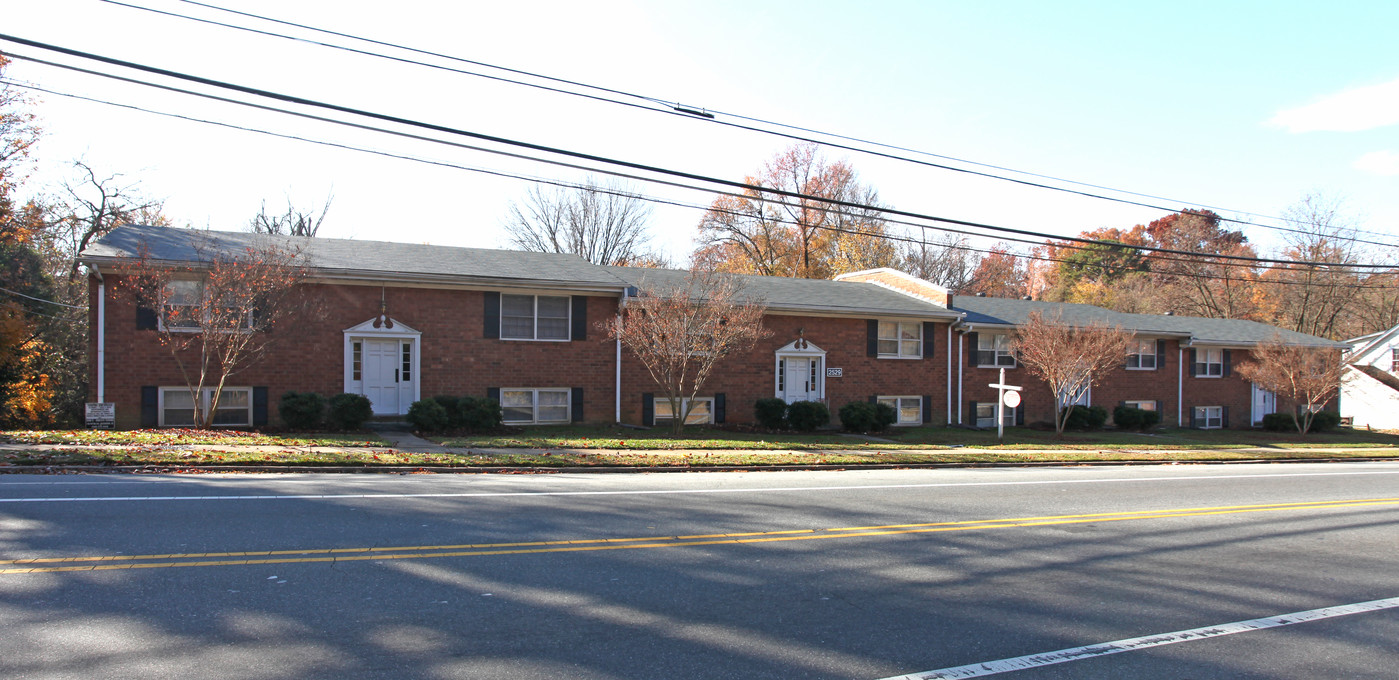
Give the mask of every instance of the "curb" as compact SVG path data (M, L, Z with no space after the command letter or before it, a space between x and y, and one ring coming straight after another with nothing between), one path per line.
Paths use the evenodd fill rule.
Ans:
M0 466L0 474L168 474L262 473L266 474L309 473L338 474L593 474L800 471L886 470L903 469L939 469L1154 466L1322 463L1357 463L1399 462L1397 458L1293 458L1277 459L1093 461L998 462L873 464L836 465L838 464L719 466L569 466L553 467L531 466L379 466L169 465L98 466L94 465Z

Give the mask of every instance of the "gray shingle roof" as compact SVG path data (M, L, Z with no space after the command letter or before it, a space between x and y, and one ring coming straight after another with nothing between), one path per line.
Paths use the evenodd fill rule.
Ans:
M124 225L92 243L78 260L99 265L137 257L144 249L155 259L176 262L196 262L210 259L212 254L268 245L302 248L310 267L320 276L381 280L423 281L620 292L627 286L679 284L687 274L684 270L596 266L575 255L324 238L308 238L132 225ZM1288 343L1341 348L1343 344L1250 321L1120 313L1089 305L1012 299L956 296L951 310L871 283L742 275L745 288L774 310L809 313L949 319L965 313L965 324L1019 326L1035 310L1048 314L1059 313L1067 324L1086 325L1097 319L1138 333L1190 337L1195 343L1249 345L1280 336Z
M1064 323L1081 327L1097 320L1139 333L1190 337L1197 344L1249 345L1267 341L1279 335L1285 343L1311 346L1343 348L1343 343L1283 329L1254 321L1195 317L1121 313L1091 305L1002 298L959 296L954 298L953 308L967 313L964 322L969 324L1016 325L1023 324L1034 310L1050 317L1058 312Z
M115 230L90 245L79 258L84 261L96 262L137 257L144 245L153 259L180 262L206 261L213 252L237 252L247 248L271 245L302 248L310 268L327 275L364 276L454 279L469 278L516 281L522 284L553 282L620 290L623 284L608 272L575 255L324 238L310 238L130 225Z
M958 314L944 308L888 289L871 283L747 275L739 275L746 292L762 300L770 309L796 311L806 310L869 316L911 316L932 319L954 319ZM637 286L652 285L675 287L683 282L687 274L685 270L608 267L606 269L629 285Z

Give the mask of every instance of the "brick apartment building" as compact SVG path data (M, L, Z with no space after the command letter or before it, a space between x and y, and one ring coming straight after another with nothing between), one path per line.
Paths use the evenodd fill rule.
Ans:
M670 415L642 365L597 329L639 288L677 282L683 271L597 266L570 255L318 238L302 238L126 225L93 243L79 258L90 270L90 400L114 403L120 428L191 425L194 410L183 377L155 331L162 317L112 293L122 285L122 267L142 253L155 262L190 263L271 243L300 247L311 275L307 290L323 304L320 319L278 327L276 341L257 363L233 376L215 417L220 424L245 427L275 423L278 397L287 390L369 395L377 415L403 414L413 401L439 394L489 396L501 400L508 423L620 422L649 425ZM751 422L756 399L823 400L834 412L850 401L882 400L896 407L902 424L960 424L995 427L993 382L1005 367L1008 383L1023 385L1024 402L1003 417L1019 424L1053 419L1053 398L1048 387L1028 376L1006 344L1010 333L1036 309L1075 325L1100 320L1137 333L1132 352L1082 400L1109 409L1123 403L1160 411L1167 426L1247 428L1278 407L1271 394L1256 389L1233 371L1255 345L1280 335L1284 341L1335 351L1337 343L1248 321L1118 313L1088 305L952 295L940 287L894 270L873 270L822 280L746 276L744 289L767 303L765 326L774 334L746 354L725 359L707 384L692 420L719 423Z

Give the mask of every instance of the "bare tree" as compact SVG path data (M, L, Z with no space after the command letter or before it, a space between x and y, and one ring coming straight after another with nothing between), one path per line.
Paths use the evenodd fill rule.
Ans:
M327 214L333 200L333 195L328 197L322 206L308 210L299 210L288 200L286 211L280 214L269 213L264 199L258 214L249 222L249 230L255 233L309 237L315 237Z
M1301 434L1309 431L1316 413L1339 393L1343 367L1339 350L1284 344L1280 337L1276 336L1269 341L1260 344L1252 350L1251 360L1239 366L1238 371L1243 378L1250 381L1299 407L1293 414L1294 422Z
M62 191L47 204L51 224L47 230L48 247L66 259L69 279L77 279L79 265L75 258L93 240L126 223L145 223L159 226L168 224L168 220L161 214L162 202L142 196L137 182L127 182L121 174L101 176L82 159L73 162L74 174L62 182Z
M924 238L919 243L906 243L901 252L903 270L917 277L935 283L953 291L965 290L971 283L973 274L977 269L979 258L964 236L948 233L930 240Z
M580 185L573 188L533 186L522 202L511 204L505 226L510 235L510 245L528 251L576 254L597 265L654 266L664 262L664 258L652 252L646 227L651 207L637 194L618 184L600 184L590 176Z
M196 424L206 428L212 426L227 378L254 362L275 338L274 329L292 319L306 320L314 309L314 301L302 294L300 285L306 278L301 251L274 245L247 248L241 252L221 252L205 245L198 248L197 264L174 263L155 260L147 250L117 267L121 275L112 292L155 314L160 343L170 351L192 396ZM213 397L206 406L200 398L206 388L213 389Z
M1338 266L1295 264L1267 272L1262 280L1276 283L1267 297L1273 324L1296 331L1334 339L1355 334L1363 324L1355 316L1356 300L1364 280L1354 269L1347 267L1359 262L1360 256L1355 229L1351 220L1344 215L1339 201L1312 193L1284 211L1283 217L1292 229L1286 236L1287 246L1283 252L1284 258L1306 262L1340 263Z
M758 340L772 336L761 324L766 305L746 297L740 280L734 276L691 271L681 283L650 285L643 281L637 297L629 299L622 314L613 321L599 322L598 327L612 339L618 339L645 367L669 403L673 432L679 435L694 405L694 400L717 365L729 355L750 350Z
M1056 433L1062 434L1068 411L1061 406L1076 402L1107 371L1122 364L1133 334L1097 320L1085 327L1075 327L1064 324L1058 315L1046 317L1037 311L1032 313L1015 333L1014 345L1018 360L1050 387L1054 397Z

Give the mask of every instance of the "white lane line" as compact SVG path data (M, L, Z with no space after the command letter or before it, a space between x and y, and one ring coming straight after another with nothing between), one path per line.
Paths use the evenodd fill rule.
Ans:
M942 680L981 677L1025 669L1063 663L1164 645L1193 641L1226 635L1309 622L1324 619L1399 607L1399 597L1311 610L1219 625L1134 638L1037 654L891 677L882 680Z
M1047 480L863 485L697 489L624 490L608 491L541 491L495 492L338 494L268 494L246 495L69 497L0 498L0 503L193 501L216 500L320 500L343 499L479 498L549 496L600 496L724 494L825 491L845 491L968 487L1053 485L1222 480L1289 477L1317 477L1383 475L1399 475L1399 470L1320 473L1261 474L1177 477L1163 477Z

